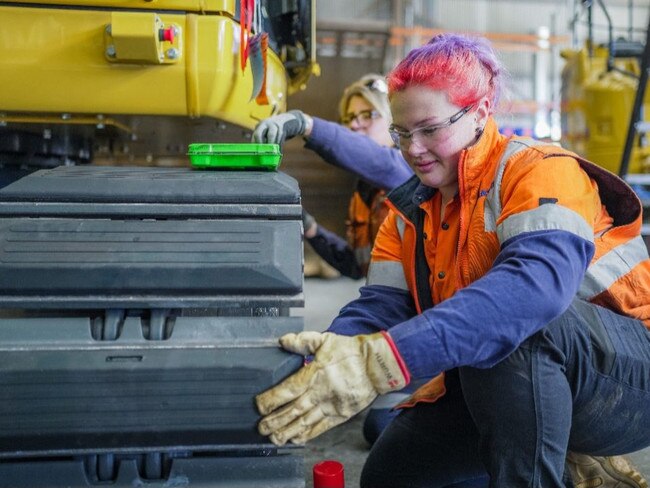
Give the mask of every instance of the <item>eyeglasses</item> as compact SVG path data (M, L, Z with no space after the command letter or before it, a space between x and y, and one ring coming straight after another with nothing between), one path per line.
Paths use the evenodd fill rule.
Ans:
M363 110L356 113L349 113L344 115L341 119L341 123L349 127L353 121L356 121L359 126L364 127L369 126L372 120L382 117L378 111L374 110Z
M415 136L419 134L420 142L425 142L431 140L435 135L438 130L451 126L463 117L474 105L468 105L442 123L423 127L415 129L412 131L405 131L398 129L392 125L390 126L389 131L393 142L402 149L409 147Z

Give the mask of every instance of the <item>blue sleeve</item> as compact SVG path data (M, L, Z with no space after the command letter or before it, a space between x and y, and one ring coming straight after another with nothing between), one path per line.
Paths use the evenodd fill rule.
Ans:
M409 292L395 288L381 285L368 285L360 288L360 297L343 307L330 326L326 331L348 336L360 334L368 334L388 329L395 324L404 322L416 315L415 305Z
M350 172L374 186L389 191L405 182L414 174L402 156L399 150L381 146L365 135L358 134L338 124L330 122L314 117L312 131L306 142L305 147L316 152L328 163Z
M354 279L362 278L364 274L358 263L354 252L345 239L326 229L318 223L316 236L306 239L318 255L344 276Z
M458 366L490 367L509 355L526 339L565 311L575 297L594 251L594 244L568 232L555 230L526 233L515 237L505 243L492 268L486 275L446 300L412 319L392 327L390 334L413 376L418 377L431 376Z

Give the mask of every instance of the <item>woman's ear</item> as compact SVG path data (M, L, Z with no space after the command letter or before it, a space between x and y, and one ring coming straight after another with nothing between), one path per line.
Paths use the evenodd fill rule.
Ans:
M475 112L475 118L477 130L483 131L491 112L491 105L490 101L487 97L483 97L482 99L477 102L477 106Z

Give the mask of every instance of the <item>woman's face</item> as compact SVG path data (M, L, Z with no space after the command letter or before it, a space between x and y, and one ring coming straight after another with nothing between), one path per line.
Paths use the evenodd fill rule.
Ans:
M390 124L388 120L381 116L369 102L360 95L354 95L349 99L345 119L349 119L345 125L351 130L369 137L379 144L385 146L391 146L392 142L388 129Z
M411 86L393 95L391 101L391 110L393 117L393 125L397 132L405 135L400 138L400 148L404 157L420 179L425 185L439 189L444 196L453 197L458 190L458 166L460 154L463 149L474 143L477 137L477 131L483 128L487 118L486 101L479 102L478 106L460 107L449 102L445 91L436 90L423 86Z

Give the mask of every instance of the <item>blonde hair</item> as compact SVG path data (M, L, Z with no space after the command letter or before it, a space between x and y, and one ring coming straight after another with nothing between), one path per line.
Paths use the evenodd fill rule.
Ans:
M388 98L388 87L384 76L376 74L367 74L362 77L345 88L339 103L339 116L342 120L346 114L347 109L350 99L354 96L360 96L364 99L384 118L390 122L392 120Z

